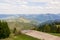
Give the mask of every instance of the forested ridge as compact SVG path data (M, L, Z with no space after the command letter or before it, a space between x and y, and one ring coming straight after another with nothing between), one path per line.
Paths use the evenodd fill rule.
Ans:
M37 30L44 32L55 33L60 33L60 21L53 21L49 20L49 21L44 22L40 24Z

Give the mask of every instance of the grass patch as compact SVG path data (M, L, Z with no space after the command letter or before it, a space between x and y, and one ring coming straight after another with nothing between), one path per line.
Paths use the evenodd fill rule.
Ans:
M59 36L60 38L60 33L48 33L56 36Z
M24 34L20 34L22 35L15 36L14 40L38 40L40 39L34 38L32 37Z
M23 34L19 34L21 35L13 36L13 35L8 38L4 39L0 39L3 40L41 40L36 38Z

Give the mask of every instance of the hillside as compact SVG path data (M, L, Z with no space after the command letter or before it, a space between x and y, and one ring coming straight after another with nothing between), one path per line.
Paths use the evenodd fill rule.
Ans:
M16 25L20 27L22 26L25 27L23 26L29 26L27 25L31 26L35 26L33 25L38 26L39 24L42 25L48 23L53 23L51 22L58 21L59 23L60 18L60 14L33 14L35 15L31 14L13 14L15 15L11 14L9 15L2 15L1 14L0 19L7 21L9 26L13 28L14 27L16 27ZM30 27L28 27L28 28L29 28Z
M18 30L25 29L31 29L35 27L34 24L35 26L36 22L32 20L29 20L25 18L21 17L17 18L7 18L3 21L7 21L8 25L11 30L14 30L12 29L16 27Z

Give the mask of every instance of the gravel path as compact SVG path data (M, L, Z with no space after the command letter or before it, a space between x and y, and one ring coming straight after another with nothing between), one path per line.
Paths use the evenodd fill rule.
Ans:
M40 39L45 40L60 40L60 37L56 36L46 33L33 30L23 30L22 33L23 33L30 36Z

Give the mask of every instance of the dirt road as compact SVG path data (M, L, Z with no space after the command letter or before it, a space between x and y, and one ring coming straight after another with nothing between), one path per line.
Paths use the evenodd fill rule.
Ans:
M23 33L30 36L40 39L45 40L60 40L60 37L56 36L46 33L33 30L23 30L22 33Z

